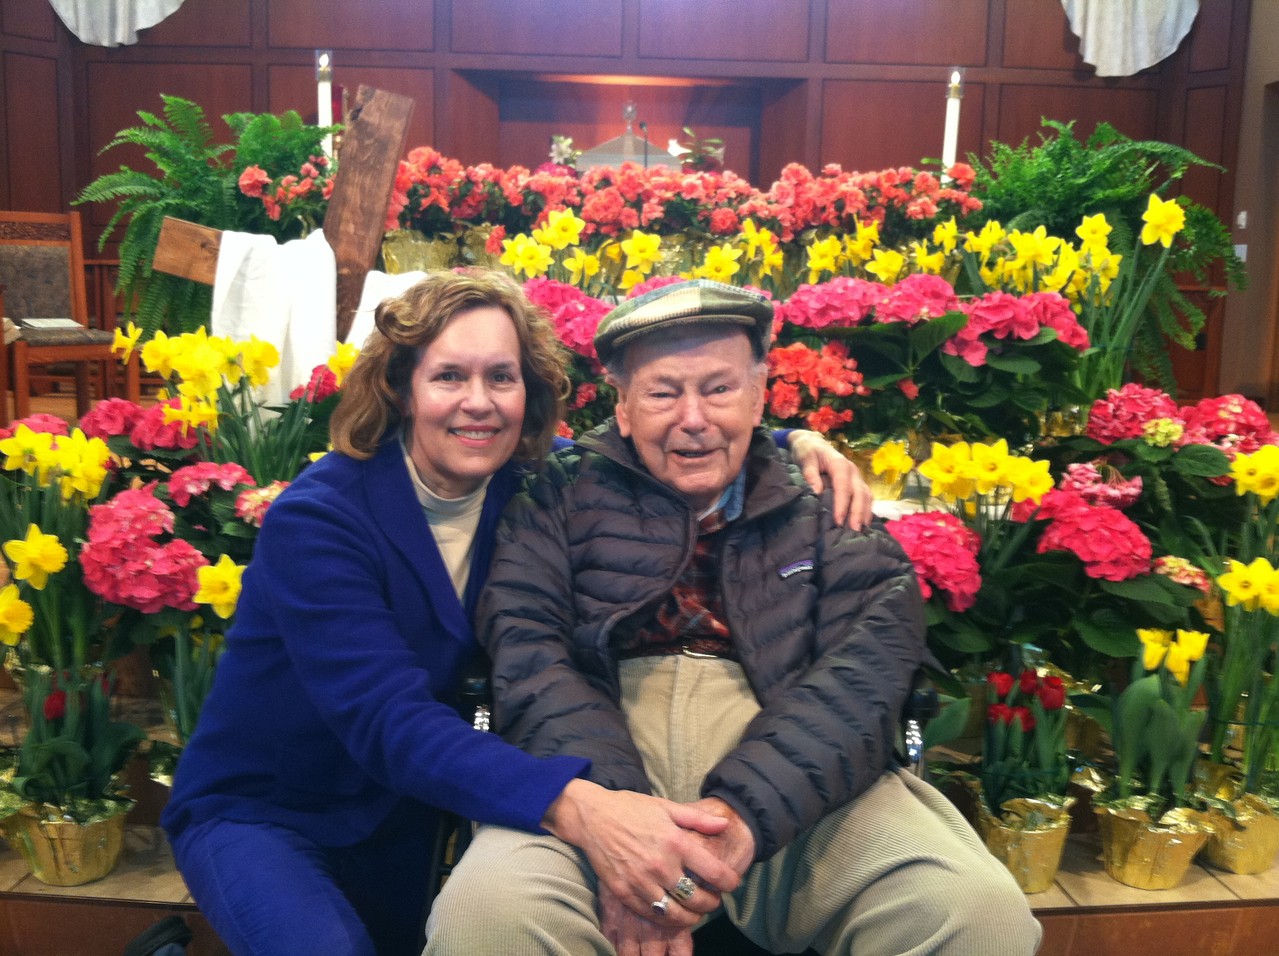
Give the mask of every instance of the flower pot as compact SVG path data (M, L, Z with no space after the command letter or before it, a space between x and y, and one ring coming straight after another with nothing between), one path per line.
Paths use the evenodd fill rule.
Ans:
M1219 811L1210 812L1209 817L1215 829L1202 850L1202 861L1218 869L1238 874L1257 874L1270 869L1279 853L1279 819L1267 802L1253 794L1244 794L1232 803L1235 813L1234 821Z
M1067 798L1059 804L1042 800L1020 798L1004 802L999 817L994 816L983 801L979 802L978 820L979 830L988 849L1010 872L1025 894L1044 892L1052 886L1061 861L1070 827L1069 808L1074 799Z
M125 820L132 801L117 803L118 810L105 818L80 823L73 820L48 820L35 807L27 806L0 822L0 828L12 848L22 856L30 872L43 883L58 886L77 886L103 878L115 868L122 850Z
M1098 816L1105 871L1113 878L1126 885L1141 889L1160 890L1173 888L1181 883L1198 852L1208 840L1212 828L1195 812L1182 809L1172 810L1155 823L1143 809L1106 806L1093 808Z

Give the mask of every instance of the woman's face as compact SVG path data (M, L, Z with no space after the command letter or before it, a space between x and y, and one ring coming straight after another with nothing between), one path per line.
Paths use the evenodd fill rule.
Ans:
M424 352L412 375L408 414L411 420L408 438L410 456L425 484L440 497L457 498L475 490L510 459L518 445L524 420L526 391L521 371L519 339L513 322L506 310L493 306L480 306L456 313Z

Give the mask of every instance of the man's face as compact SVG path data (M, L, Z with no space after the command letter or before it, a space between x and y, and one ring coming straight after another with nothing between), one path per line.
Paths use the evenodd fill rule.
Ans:
M618 378L617 422L622 436L631 438L642 462L657 479L682 493L700 513L715 504L740 471L746 456L753 428L762 421L766 367L753 359L748 335L738 328L696 327L675 336L651 335L626 347L624 374Z

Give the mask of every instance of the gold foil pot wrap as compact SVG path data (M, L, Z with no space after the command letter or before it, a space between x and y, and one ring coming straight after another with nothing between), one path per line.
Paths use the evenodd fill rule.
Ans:
M1010 872L1025 894L1044 892L1052 886L1061 861L1071 822L1069 810L1074 798L1067 797L1059 800L1016 798L1002 803L999 817L994 816L983 799L979 804L979 829L988 849Z
M1232 803L1235 815L1233 821L1222 811L1210 811L1208 815L1215 828L1202 852L1202 861L1213 867L1238 874L1257 874L1270 869L1279 853L1279 819L1270 803L1254 794L1244 794Z
M1242 792L1242 775L1239 769L1232 765L1201 760L1196 762L1194 769L1194 783L1196 791L1206 797L1229 802L1233 802Z
M1126 885L1141 889L1157 890L1170 889L1181 883L1196 855L1207 841L1213 828L1202 813L1185 808L1176 808L1163 815L1157 822L1136 801L1094 808L1098 818L1105 870L1113 878Z
M83 823L72 820L53 820L45 818L36 808L28 807L0 821L0 828L11 847L23 858L31 874L43 883L56 886L78 886L103 878L115 868L122 850L125 819L131 801L120 804L119 812L105 818Z
M452 268L459 257L460 250L457 238L453 236L430 238L414 230L394 230L384 237L381 249L385 271L390 274L399 274L414 271L444 271Z
M1071 775L1070 783L1075 786L1094 795L1103 793L1109 788L1111 781L1110 776L1098 768L1090 765L1083 765L1076 769Z

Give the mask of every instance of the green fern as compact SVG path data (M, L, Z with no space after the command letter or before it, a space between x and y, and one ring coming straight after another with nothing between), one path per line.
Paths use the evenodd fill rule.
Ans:
M1041 134L1038 145L992 143L985 162L970 156L977 174L973 194L983 201L983 209L969 218L967 225L975 230L987 221L998 220L1010 228L1031 228L1043 224L1049 234L1073 241L1081 217L1103 213L1112 227L1111 249L1128 249L1141 226L1141 217L1152 192L1166 196L1191 167L1221 168L1183 147L1154 140L1132 140L1103 121L1083 143L1074 136L1074 124L1045 119L1041 123L1052 132ZM1184 196L1179 201L1186 213L1186 225L1176 240L1134 343L1130 365L1139 376L1172 392L1176 387L1167 347L1169 341L1191 349L1206 320L1205 313L1178 290L1178 275L1199 283L1208 282L1219 268L1227 287L1246 287L1245 266L1235 253L1228 230L1214 212ZM1158 257L1155 247L1143 247L1141 256Z
M274 177L296 172L312 156L321 153L323 137L334 129L306 125L295 111L281 115L238 113L222 117L237 142L220 144L200 105L176 96L162 95L162 115L139 109L140 124L118 132L101 152L125 145L143 148L154 174L123 167L88 184L74 202L116 204L99 242L100 250L119 226L123 225L119 249L120 269L117 289L125 303L125 318L142 328L144 342L160 329L174 335L208 325L213 291L206 285L153 271L152 263L164 218L175 217L218 229L266 233L284 241L322 223L322 207L314 219L293 217L272 221L261 201L244 195L237 186L240 173L249 165L258 165Z

